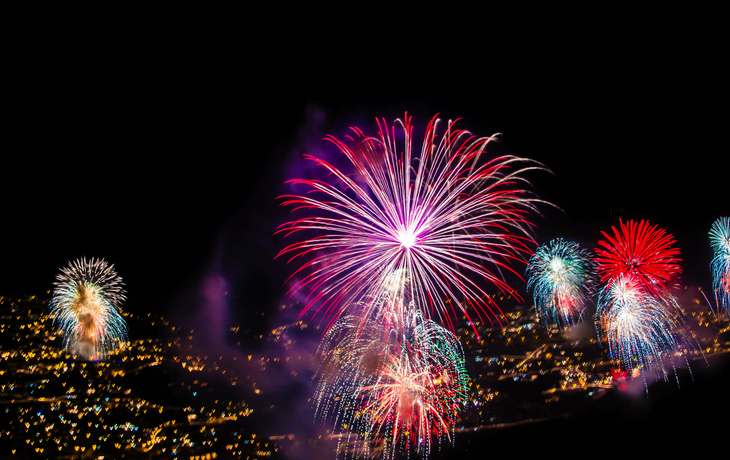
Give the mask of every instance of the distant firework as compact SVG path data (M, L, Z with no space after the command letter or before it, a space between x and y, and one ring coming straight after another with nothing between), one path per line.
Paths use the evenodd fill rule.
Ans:
M425 456L431 451L434 441L451 438L455 422L466 403L469 381L464 365L464 353L458 340L454 334L422 316L413 304L404 305L401 297L387 296L374 317L367 321L352 316L342 317L327 333L317 354L324 360L315 396L317 417L332 424L340 445L338 450L351 452L354 457L382 449L385 458L393 458L397 452L414 450Z
M126 340L127 332L126 323L118 311L118 305L126 299L122 281L115 271L113 265L109 265L102 259L90 259L81 258L69 263L67 267L62 268L57 278L51 304L54 320L64 332L64 343L67 349L86 358L97 359L104 356L116 346L116 342Z
M472 277L480 278L513 295L520 297L503 279L502 270L513 272L512 262L525 259L531 252L528 246L532 241L527 218L539 201L527 193L525 174L530 169L545 169L533 161L511 156L486 160L485 148L495 137L478 138L449 122L442 136L437 135L439 121L435 116L427 127L420 154L413 151L411 118L406 115L405 122L398 119L391 129L384 120L378 120L378 137L368 137L359 128L352 128L346 144L332 136L326 136L352 164L353 171L342 171L328 162L310 155L304 156L328 173L327 180L295 179L287 183L307 189L305 194L284 196L282 205L308 212L308 216L282 225L276 232L288 235L299 232L310 232L312 238L286 246L277 257L288 255L290 261L301 258L304 262L289 280L294 280L290 294L303 289L307 295L303 313L315 308L336 320L349 305L357 304L368 310L376 307L374 299L387 289L389 274L400 273L411 281L408 296L429 316L435 313L453 329L451 314L462 312L468 316L467 307L475 306L478 317L485 313L489 322L504 315Z
M617 369L612 367L610 373L614 383L618 388L622 390L626 390L626 380L628 379L629 375L627 370Z
M712 248L714 252L714 257L711 263L711 268L713 275L713 288L716 294L718 301L728 315L730 315L730 218L726 217L721 217L713 224L709 234Z
M539 247L529 261L526 273L527 279L527 289L532 292L537 311L544 324L548 327L568 327L582 318L583 312L590 302L595 292L595 266L592 256L588 250L580 247L577 243L566 241L562 239L555 239L546 244Z
M631 275L621 275L600 292L596 317L597 330L600 337L607 340L611 357L618 366L618 372L628 372L636 368L643 370L652 370L666 378L667 374L664 367L664 359L672 360L675 354L684 355L687 363L686 353L694 348L691 340L685 333L681 310L674 297L666 291L659 294L652 294L645 290L643 284Z
M602 232L607 241L598 241L600 247L596 249L598 268L601 283L611 282L623 275L629 275L639 283L652 294L657 294L676 281L681 272L679 254L679 250L671 245L676 241L663 229L659 229L655 226L650 226L649 222L643 220L637 224L633 219L625 223L620 220L620 231L612 226L613 236Z

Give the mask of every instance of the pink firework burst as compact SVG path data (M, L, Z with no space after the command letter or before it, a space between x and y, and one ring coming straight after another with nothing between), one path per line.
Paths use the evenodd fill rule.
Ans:
M436 314L452 328L451 313L461 312L469 316L467 308L472 307L479 317L496 318L501 323L502 312L485 290L485 285L493 285L504 293L520 297L504 280L503 271L517 273L513 267L514 261L523 261L532 254L529 215L540 201L527 192L526 170L545 168L536 162L512 156L486 159L485 148L495 137L477 137L449 122L442 136L438 135L439 120L435 117L428 124L419 154L414 150L412 118L406 115L405 121L399 120L390 128L384 120L377 120L378 135L371 138L355 127L343 142L332 136L326 136L351 163L353 170L346 172L319 158L309 155L304 157L328 172L328 180L296 179L287 182L308 189L303 195L284 195L282 204L307 215L281 225L276 232L287 236L303 232L312 236L288 246L277 255L304 261L290 278L290 296L299 290L307 293L303 314L312 309L330 316L333 323L348 305L372 305L389 287L396 272L408 280L407 297L422 305L428 316Z

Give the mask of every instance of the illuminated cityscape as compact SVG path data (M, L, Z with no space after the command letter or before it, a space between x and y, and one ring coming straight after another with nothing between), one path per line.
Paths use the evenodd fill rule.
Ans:
M87 361L63 352L61 332L54 328L44 297L0 298L0 363L1 458L174 458L197 459L220 458L292 458L292 451L328 451L335 457L334 443L327 426L305 431L282 432L266 421L287 416L288 405L266 382L309 377L316 366L311 350L297 343L319 336L319 326L310 327L302 320L293 321L251 339L261 345L256 352L248 352L241 340L249 332L235 325L228 330L228 356L209 356L195 346L195 330L181 329L159 315L122 312L134 337L105 361ZM465 434L569 418L584 411L605 394L625 389L626 381L613 373L611 362L592 331L578 327L566 334L543 329L533 308L517 307L507 315L509 322L504 329L463 321L455 330L466 352L471 383L468 407L457 422L455 444L462 442L461 433ZM701 347L689 357L693 367L706 366L708 358L730 352L730 334L727 321L718 321L711 310L702 306L700 290L688 286L685 304L693 335ZM676 378L683 384L688 383L689 373L680 369ZM281 305L280 312L295 311L297 305Z
M123 313L128 323L149 333L148 337L130 341L103 362L85 361L66 354L61 346L61 333L53 328L45 299L32 296L19 299L1 298L0 399L2 458L20 457L59 458L146 458L150 456L166 458L267 458L277 451L276 444L252 431L246 421L253 411L236 394L237 385L244 384L240 376L223 367L223 357L203 356L191 344L193 330L180 331L160 316Z
M609 457L656 458L685 451L723 457L730 410L729 223L727 145L721 108L726 94L722 27L710 23L723 15L682 13L657 20L631 14L538 16L541 28L523 21L487 37L501 16L488 16L478 25L446 20L420 37L407 28L364 27L320 13L320 23L292 14L294 24L275 16L267 28L241 26L241 13L177 17L178 7L161 14L74 14L72 20L44 14L13 15L6 69L4 159L0 215L3 246L0 280L0 459L108 459L458 460L552 456L586 459ZM622 251L635 232L628 222L649 222L673 241L656 248L651 237L640 237L642 251ZM581 257L544 258L544 270L532 270L540 246L548 256L579 245ZM400 308L401 317L387 310L389 301ZM656 265L646 274L642 259Z

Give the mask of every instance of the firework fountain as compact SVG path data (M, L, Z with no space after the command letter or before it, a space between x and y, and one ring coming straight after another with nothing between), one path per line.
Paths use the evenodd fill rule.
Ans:
M117 308L126 297L122 281L112 266L102 259L87 260L82 258L69 263L67 267L62 268L56 279L54 293L50 304L54 321L64 333L64 344L67 350L86 359L95 360L102 359L122 342L126 341L127 331L126 324Z

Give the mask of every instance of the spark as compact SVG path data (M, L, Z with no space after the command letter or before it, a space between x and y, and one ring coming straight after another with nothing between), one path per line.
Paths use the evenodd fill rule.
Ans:
M591 253L574 242L569 242L562 239L555 239L546 244L539 247L529 261L526 274L528 279L527 286L528 291L532 291L536 309L543 323L549 328L556 326L567 327L582 319L584 311L587 307L595 291L595 281L594 276L595 266Z
M126 299L122 281L112 266L102 259L87 260L82 258L69 263L68 267L63 267L57 276L53 296L50 304L54 321L64 333L64 347L91 360L102 358L120 343L126 341L127 333L126 323L118 311L118 305Z
M665 231L642 220L638 225L635 221L620 222L621 232L613 226L614 238L603 232L608 241L599 241L600 248L596 249L598 270L604 285L599 297L595 321L599 336L608 341L609 353L620 370L647 371L651 370L667 379L667 373L664 366L665 359L672 362L676 355L682 356L689 368L688 354L700 348L687 334L683 313L670 289L681 273L679 250L672 246L675 239Z
M486 159L486 146L497 137L477 137L449 122L443 135L438 135L440 120L435 116L428 125L419 156L414 152L413 125L406 113L405 121L399 120L390 129L384 120L378 120L378 137L367 136L358 128L352 128L346 143L332 136L326 136L352 164L353 173L343 171L325 160L309 155L304 157L327 172L327 180L297 179L288 182L295 189L307 189L306 194L284 195L282 205L294 207L292 212L307 212L308 216L293 220L280 226L276 232L286 236L307 232L311 238L288 245L276 256L303 261L289 279L291 295L302 290L307 293L302 315L310 310L331 316L331 324L354 305L370 310L376 308L379 295L387 289L388 275L401 271L411 281L408 295L429 317L435 313L452 328L452 314L469 314L468 307L474 307L477 315L502 324L503 314L495 302L472 277L480 279L519 299L519 294L504 281L503 271L516 273L512 265L517 261L522 262L531 255L531 224L527 219L541 201L527 192L526 172L534 169L545 170L542 164L512 156Z
M619 370L633 374L632 370L645 371L652 371L666 379L668 374L664 366L665 359L673 362L675 355L684 356L685 362L689 368L688 354L697 348L685 331L686 324L676 298L667 291L657 294L649 293L638 280L630 275L622 275L600 292L596 316L596 322L599 338L607 340L609 354Z
M386 458L393 458L399 450L414 450L427 457L435 440L450 438L458 415L465 406L469 381L464 365L464 352L454 334L422 316L412 303L405 304L402 297L385 294L374 316L367 321L351 316L342 316L325 336L318 352L322 362L315 398L316 404L316 418L332 423L336 433L353 447L353 455L367 455L374 448L382 449Z
M676 240L664 230L650 225L648 221L643 220L638 223L632 220L625 223L620 219L620 232L616 227L612 227L613 236L603 232L605 239L598 242L600 247L596 249L598 268L601 283L617 279L622 275L630 275L652 294L657 294L675 282L681 273L679 253L678 249L672 246Z
M713 286L718 302L723 308L726 314L730 315L730 218L726 217L721 217L713 223L710 233L711 246L714 252L714 256L711 264L711 268L713 275Z

